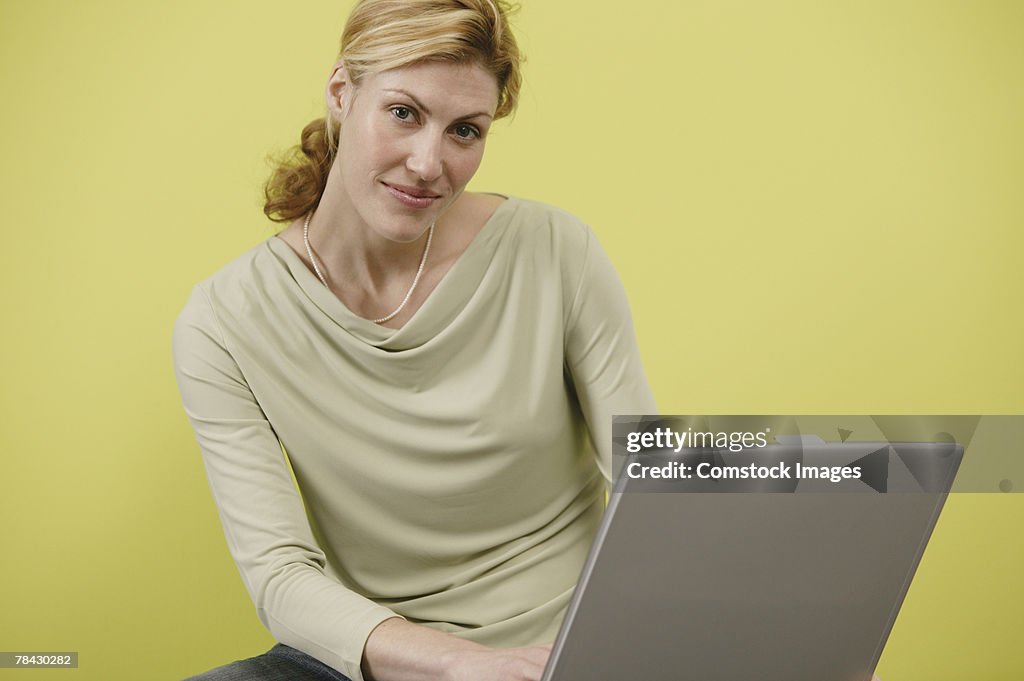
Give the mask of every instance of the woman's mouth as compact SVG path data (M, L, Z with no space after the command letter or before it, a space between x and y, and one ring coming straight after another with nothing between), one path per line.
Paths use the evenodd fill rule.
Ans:
M414 187L390 184L386 183L382 183L392 196L405 206L412 208L425 208L429 206L441 196L433 192Z

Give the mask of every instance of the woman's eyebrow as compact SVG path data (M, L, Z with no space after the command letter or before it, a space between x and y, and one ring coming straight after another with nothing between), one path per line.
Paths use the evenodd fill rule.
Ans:
M383 92L401 94L411 99L418 108L424 113L429 116L431 113L429 109L416 97L411 93L402 89L384 89ZM459 120L464 120L482 116L493 119L493 115L486 111L481 111L459 117Z

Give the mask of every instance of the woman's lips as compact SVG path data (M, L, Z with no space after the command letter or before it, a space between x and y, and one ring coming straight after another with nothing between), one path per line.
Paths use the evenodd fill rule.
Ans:
M400 185L393 185L386 183L382 183L385 187L399 202L408 207L415 208L425 208L429 206L441 196L431 192L413 187L407 187Z

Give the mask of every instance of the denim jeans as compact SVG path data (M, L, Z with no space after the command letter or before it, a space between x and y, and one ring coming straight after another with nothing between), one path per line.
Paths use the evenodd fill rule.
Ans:
M308 655L283 644L277 644L268 652L258 656L234 662L195 676L190 677L185 681L351 681L348 677Z

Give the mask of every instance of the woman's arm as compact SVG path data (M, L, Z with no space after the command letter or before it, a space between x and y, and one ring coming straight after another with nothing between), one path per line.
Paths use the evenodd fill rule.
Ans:
M355 681L361 680L360 665L365 639L380 622L396 616L393 612L352 591L324 573L326 557L315 540L279 442L224 341L214 310L200 285L175 323L173 342L175 370L185 409L195 431L227 542L261 621L277 640L298 649L341 671Z
M589 228L583 226L583 244L576 251L580 255L566 263L566 271L578 273L578 282L570 289L573 294L568 306L565 341L566 362L597 456L598 464L607 481L611 483L612 416L618 415L657 414L658 410L643 368L633 326L632 316L624 288L613 265Z

